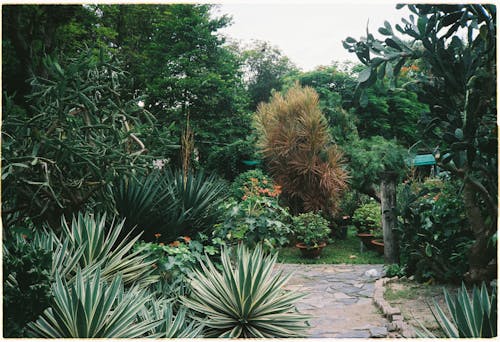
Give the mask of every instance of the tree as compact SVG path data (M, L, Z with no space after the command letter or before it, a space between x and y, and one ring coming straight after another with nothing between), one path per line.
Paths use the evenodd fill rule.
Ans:
M251 45L246 47L241 54L243 61L243 67L245 71L246 83L250 99L250 109L255 110L260 102L267 102L272 94L272 91L280 91L284 83L285 76L290 73L298 71L297 67L276 47L271 46L270 42L260 41L254 41Z
M259 146L275 182L283 187L283 194L288 200L291 208L295 214L310 211L322 210L325 215L331 217L336 212L341 193L346 189L348 176L345 170L341 152L333 142L328 130L328 124L319 107L319 98L316 92L310 87L303 88L297 84L285 94L275 93L269 103L261 103L255 115L255 124L258 132Z
M355 53L366 68L359 73L359 97L365 97L366 89L384 76L391 77L394 86L397 85L397 77L405 63L419 59L429 71L419 74L417 80L408 86L418 92L420 100L429 105L429 114L424 118L427 136L440 142L439 151L435 153L439 166L450 172L453 177L461 179L464 183L463 198L467 215L476 240L470 251L469 268L466 279L470 281L479 281L496 277L496 252L490 240L496 230L497 220L497 184L498 146L495 123L496 109L496 7L492 5L407 5L412 13L409 19L402 19L404 26L396 25L396 33L387 21L378 31L385 36L384 40L377 39L369 33L358 41L349 37L343 43L348 50ZM408 44L397 36L397 32L415 40ZM459 38L462 31L466 38Z

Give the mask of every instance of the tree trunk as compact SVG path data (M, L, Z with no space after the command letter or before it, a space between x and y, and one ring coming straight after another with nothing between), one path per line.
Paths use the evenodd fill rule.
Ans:
M399 249L397 237L396 226L397 221L396 220L395 210L396 206L396 174L387 172L382 176L381 191L382 223L384 243L384 260L386 264L393 264L399 262Z
M483 217L480 209L476 203L476 191L469 182L465 181L464 190L464 202L466 214L469 220L470 225L475 238L475 242L471 248L469 258L469 270L464 276L465 280L470 283L479 283L483 281L489 281L497 277L497 266L494 247L488 242L493 233L496 226L496 221L492 224L488 226Z

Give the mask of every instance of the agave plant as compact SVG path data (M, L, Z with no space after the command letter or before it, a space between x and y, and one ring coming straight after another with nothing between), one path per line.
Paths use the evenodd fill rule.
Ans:
M448 291L444 288L445 301L452 318L447 317L442 308L434 301L435 310L431 310L441 329L448 338L489 338L497 336L497 304L496 287L494 287L491 296L488 293L485 283L483 282L480 290L475 286L473 287L472 298L470 297L464 284L463 284L456 297L451 296ZM421 325L423 331L417 331L418 337L435 337L431 332Z
M109 284L101 278L101 273L99 269L90 276L85 276L78 270L73 284L69 285L64 278L57 276L52 290L54 296L52 305L34 322L28 324L28 330L32 337L49 338L131 338L142 337L160 325L162 321L141 319L140 313L144 310L146 303L151 300L151 295L147 294L146 290L133 287L125 292L121 275L115 276Z
M183 297L182 301L186 306L202 315L200 319L206 327L205 332L205 337L229 337L260 338L283 337L302 337L307 326L306 320L309 316L298 313L293 303L304 295L281 289L290 277L272 273L278 254L265 256L259 245L252 252L242 245L237 247L235 267L232 266L228 250L223 251L221 255L222 265L221 273L207 257L206 264L201 264L202 270L195 270L191 278L192 293L189 298Z
M180 170L166 170L163 177L165 189L167 195L165 199L166 204L162 210L164 217L164 228L163 235L176 239L181 233L190 234L194 233L193 228L195 227L197 231L202 231L213 226L216 219L219 215L218 207L220 203L226 199L228 195L226 184L214 174L207 175L202 171L193 172L189 171L186 175Z
M146 261L148 254L140 250L132 252L132 247L141 236L137 236L129 240L125 239L119 240L123 226L123 222L117 223L112 222L108 227L106 223L106 214L101 216L88 213L80 213L73 217L70 226L63 215L61 219L61 225L62 229L61 236L57 236L53 231L43 230L35 235L32 243L40 248L52 252L52 265L51 274L53 278L57 274L71 283L79 267L85 274L90 274L101 267L101 277L106 280L112 279L118 273L122 274L123 280L127 285L136 282L146 286L156 281L157 277L151 275L154 261Z
M174 316L173 304L164 299L160 298L161 299L154 299L147 304L148 308L143 313L143 315L146 319L161 322L151 333L151 336L158 338L192 338L203 337L202 335L203 325L193 320L189 320L187 317L187 309L182 306Z

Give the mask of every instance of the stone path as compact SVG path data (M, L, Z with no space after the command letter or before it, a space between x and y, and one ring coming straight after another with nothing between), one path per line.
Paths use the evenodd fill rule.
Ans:
M398 337L391 333L387 332L387 321L373 303L374 282L381 276L382 265L315 265L293 264L277 264L277 270L283 270L285 274L289 273L293 274L286 286L287 289L309 293L297 303L297 307L300 312L310 314L314 317L309 321L311 325L308 337L313 338L331 337L342 338Z

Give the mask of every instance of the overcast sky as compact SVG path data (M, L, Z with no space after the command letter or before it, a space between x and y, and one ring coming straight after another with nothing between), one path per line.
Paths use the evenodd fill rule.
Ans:
M352 1L348 3L342 2L308 4L304 3L286 4L271 4L227 3L220 5L219 9L214 11L215 15L230 14L233 19L233 24L219 31L226 36L244 42L249 42L253 39L268 41L282 50L294 63L305 71L311 70L320 65L328 65L333 61L342 62L347 60L357 62L356 56L347 52L343 47L341 41L350 36L357 39L366 35L367 22L370 32L377 33L378 28L383 25L384 20L388 20L393 26L400 21L400 17L407 17L409 12L406 8L395 10L395 3L371 3L365 4L358 2Z

